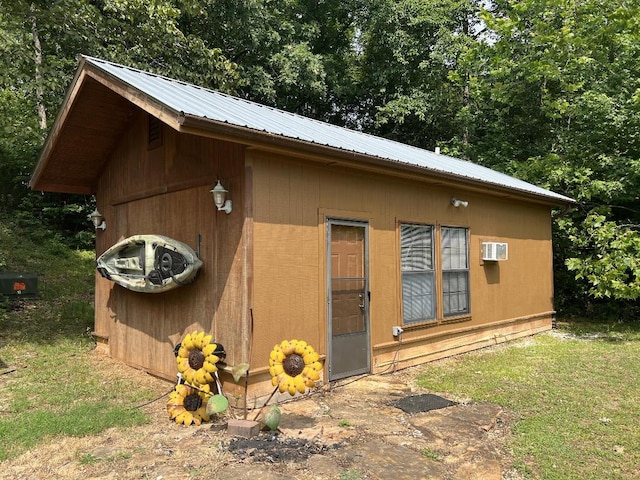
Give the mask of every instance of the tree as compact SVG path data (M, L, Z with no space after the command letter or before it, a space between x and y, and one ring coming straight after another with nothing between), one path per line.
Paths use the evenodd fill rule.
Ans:
M0 112L7 121L2 123L0 138L0 212L16 214L24 221L48 226L61 232L77 246L86 240L83 235L86 217L93 203L81 196L54 194L42 195L28 190L28 181L39 152L76 67L78 54L88 54L225 90L233 90L238 79L234 64L223 57L218 49L208 46L201 39L184 34L177 26L181 13L169 1L111 0L97 1L75 0L0 0L0 58L3 68L0 72Z
M478 71L472 114L473 134L464 152L471 159L568 195L580 201L580 206L556 223L556 245L567 248L556 257L575 273L574 291L587 290L592 296L635 300L640 294L640 282L633 263L640 252L638 245L639 204L640 118L640 5L638 1L615 1L604 3L594 0L498 0L484 13L483 19L493 34L489 41L479 43L473 54L484 67ZM559 285L560 292L567 285Z
M475 43L480 31L477 2L470 0L425 1L421 0L383 0L369 6L358 41L362 51L358 89L361 93L358 117L366 128L377 134L427 148L433 148L437 145L448 145L456 137L465 137L466 125L465 115L469 100L469 75L463 54Z
M350 95L350 73L355 55L353 40L359 13L368 2L361 0L274 0L267 2L252 0L205 0L198 2L197 8L184 8L180 23L185 30L202 39L208 44L218 46L224 55L237 64L241 79L236 93L243 97L290 111L329 121L341 122L343 107Z

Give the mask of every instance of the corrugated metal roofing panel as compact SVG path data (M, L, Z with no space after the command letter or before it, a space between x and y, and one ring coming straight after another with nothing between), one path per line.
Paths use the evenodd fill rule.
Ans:
M488 168L473 163L404 144L326 123L172 79L90 57L84 57L85 61L106 72L172 110L178 115L183 114L224 123L256 131L270 134L404 164L421 167L430 171L483 182L489 184L525 192L566 203L574 203L572 199Z

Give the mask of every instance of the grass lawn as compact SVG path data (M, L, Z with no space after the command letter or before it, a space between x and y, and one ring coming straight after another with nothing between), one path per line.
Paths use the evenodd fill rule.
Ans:
M0 272L38 273L40 300L0 301L0 448L0 461L17 455L57 435L79 436L92 434L113 426L128 426L151 421L135 406L154 397L154 393L138 386L129 385L126 378L109 377L108 373L100 372L99 360L89 352L95 347L90 332L93 327L93 293L95 260L93 252L71 251L51 235L23 232L16 226L0 219Z
M563 325L559 330L516 342L506 348L482 351L428 364L420 372L418 384L433 391L444 392L464 400L494 402L515 411L519 418L515 427L511 447L517 461L516 465L525 478L569 480L602 479L640 479L640 401L640 327L578 323Z

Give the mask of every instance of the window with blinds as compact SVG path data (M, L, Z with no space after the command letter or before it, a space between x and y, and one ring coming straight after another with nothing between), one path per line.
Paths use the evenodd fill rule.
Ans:
M433 226L402 224L401 229L401 260L402 282L403 312L403 322L407 324L418 323L436 319L435 282L433 240Z
M469 254L468 229L459 227L439 227L439 237L436 237L436 227L431 225L400 224L402 291L403 324L408 325L436 321L439 316L446 318L464 315L470 313ZM442 305L439 310L437 299L440 293ZM441 265L436 265L435 259L439 259ZM442 282L440 287L436 282Z
M469 269L468 246L468 232L466 228L442 227L441 232L442 289L443 303L443 313L444 317L469 313Z

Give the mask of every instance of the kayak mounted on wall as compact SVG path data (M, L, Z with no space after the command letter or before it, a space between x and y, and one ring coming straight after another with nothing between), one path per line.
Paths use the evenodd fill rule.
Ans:
M179 241L160 235L149 234L131 236L115 244L98 257L96 262L98 272L105 278L123 287L133 291L147 293L159 293L192 283L196 278L202 264L196 253L191 247Z

